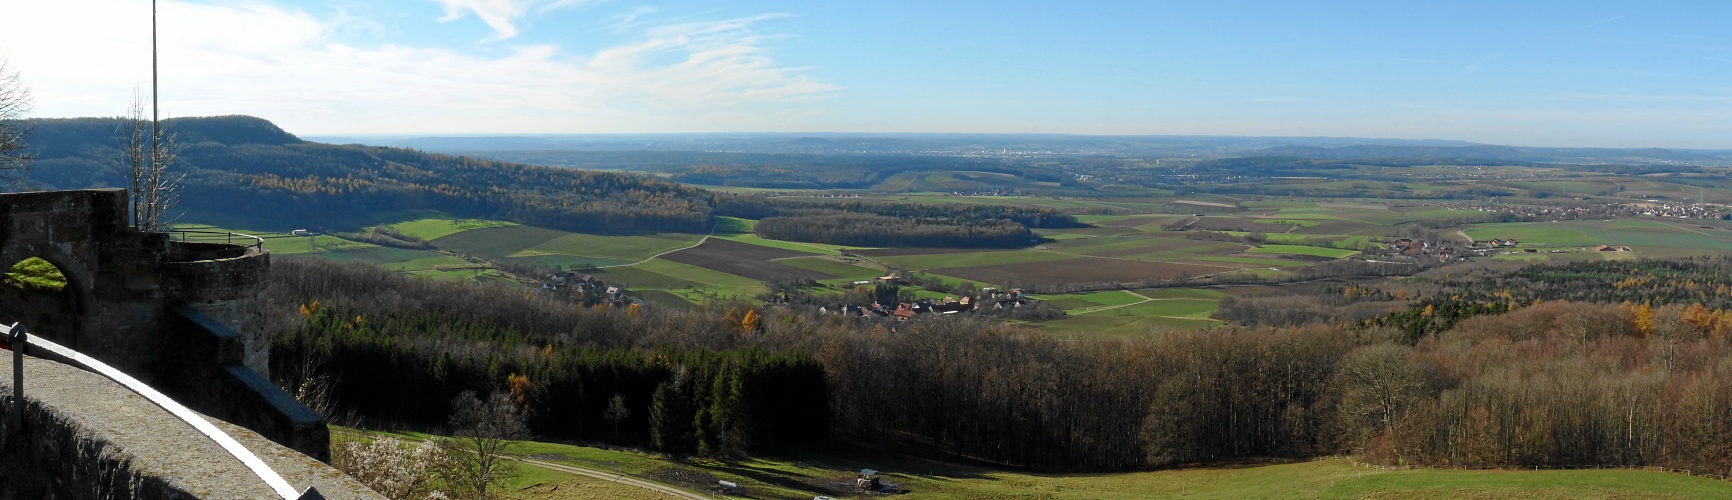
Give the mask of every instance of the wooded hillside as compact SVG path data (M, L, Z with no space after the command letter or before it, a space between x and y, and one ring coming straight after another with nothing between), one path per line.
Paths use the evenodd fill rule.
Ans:
M366 266L285 259L273 268L273 372L295 387L310 374L338 381L339 406L379 419L438 425L448 395L464 389L524 393L536 431L555 438L603 438L605 401L620 393L632 411L615 440L679 452L712 453L835 436L878 441L1043 470L1104 470L1259 457L1299 457L1355 452L1381 463L1521 467L1538 466L1653 465L1721 472L1732 466L1732 373L1732 315L1693 303L1618 304L1557 301L1513 305L1513 312L1468 317L1411 345L1402 328L1314 323L1293 327L1174 331L1128 340L1060 339L1019 328L963 318L925 317L890 328L789 307L716 307L685 311L594 309L561 304L511 288L414 280Z

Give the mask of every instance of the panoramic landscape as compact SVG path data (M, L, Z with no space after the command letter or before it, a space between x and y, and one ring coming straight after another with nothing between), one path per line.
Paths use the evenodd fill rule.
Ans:
M0 470L0 496L149 497L153 487L185 497L229 498L186 482L210 462L254 472L283 497L374 498L1130 499L1135 498L1724 498L1732 495L1732 86L1732 38L1717 24L1732 8L1711 3L1658 7L1566 2L1396 7L1008 3L990 6L638 3L558 0L143 2L86 0L0 9L0 335L16 352L98 373L127 387L212 437L234 456L156 453L126 443L131 410L87 410L30 399L30 381L6 380L7 455L99 448L37 473ZM80 413L118 414L118 430L81 432ZM207 388L192 358L236 379Z

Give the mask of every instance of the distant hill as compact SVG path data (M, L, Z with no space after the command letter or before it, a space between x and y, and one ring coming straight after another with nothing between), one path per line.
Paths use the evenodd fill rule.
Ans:
M227 212L244 211L271 215L287 224L318 228L380 210L435 209L462 216L495 218L561 229L598 232L647 231L703 232L710 226L715 202L710 193L642 175L562 169L427 153L401 148L304 142L264 119L242 116L177 118L164 122L182 146L177 164L187 175L182 208ZM31 152L38 157L28 177L39 189L63 189L120 186L124 180L107 168L116 154L117 118L32 119Z
M1251 152L1259 156L1347 160L1431 159L1452 160L1457 159L1515 163L1571 163L1582 164L1613 163L1647 165L1680 162L1711 164L1724 164L1732 161L1732 151L1710 150L1671 150L1656 148L1636 149L1582 148L1535 148L1488 145L1441 146L1363 145L1328 147L1293 145L1272 147Z

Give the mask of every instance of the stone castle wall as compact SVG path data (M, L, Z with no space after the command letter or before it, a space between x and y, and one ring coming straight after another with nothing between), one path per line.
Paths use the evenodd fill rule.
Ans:
M140 232L129 228L125 190L118 189L0 194L0 271L32 256L48 261L64 273L69 284L54 294L0 285L0 323L23 322L31 333L96 358L146 383L198 412L239 425L317 460L328 460L329 433L322 418L269 383L269 341L259 318L268 298L270 258L267 251L244 245L193 243L171 240L167 234Z

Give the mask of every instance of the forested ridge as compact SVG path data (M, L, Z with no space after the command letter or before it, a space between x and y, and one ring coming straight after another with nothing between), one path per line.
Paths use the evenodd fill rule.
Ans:
M710 193L645 176L608 172L569 170L425 153L408 149L304 142L257 118L234 116L167 120L167 128L180 136L179 165L187 175L183 208L268 213L282 220L317 226L320 220L373 211L433 208L466 217L487 217L576 231L705 231L710 227L713 201ZM34 146L39 157L30 179L48 188L77 188L119 184L119 176L108 171L104 162L113 155L115 119L36 120Z
M936 207L844 201L784 202L763 197L710 192L638 174L545 167L387 147L305 142L262 119L241 116L170 119L164 123L182 145L176 168L187 175L182 209L269 214L283 224L338 230L346 218L377 211L437 210L463 217L500 219L544 227L585 232L708 232L718 214L751 218L847 213L923 219L922 225L982 226L1007 221L1032 227L1076 227L1074 216L1040 208L959 205ZM107 166L115 155L117 119L111 118L33 119L32 153L38 156L29 178L36 188L71 189L122 185L123 180Z
M606 439L676 452L718 454L828 437L890 442L981 460L1047 470L1111 470L1256 457L1306 457L1350 452L1380 463L1492 466L1660 465L1724 474L1732 464L1732 344L1732 317L1691 302L1632 305L1551 300L1513 306L1508 313L1473 316L1414 340L1398 327L1311 322L1298 326L1172 331L1126 340L1058 339L1022 328L963 318L925 317L889 329L791 307L714 306L684 312L580 308L492 285L425 282L361 265L287 259L276 265L270 325L276 342L273 374L293 379L296 366L318 366L341 385L339 405L372 417L437 425L445 395L464 389L530 394L532 426L545 437ZM609 435L603 407L617 393L632 409L618 436ZM421 403L368 401L378 391L411 386L430 392ZM1353 296L1393 297L1375 289L1354 288Z

